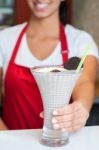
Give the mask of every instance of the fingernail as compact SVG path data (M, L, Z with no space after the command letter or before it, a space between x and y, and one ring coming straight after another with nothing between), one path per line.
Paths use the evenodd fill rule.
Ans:
M55 124L54 127L54 129L59 129L60 126L57 124Z
M52 119L52 123L57 123L57 120L56 119Z
M59 113L56 111L57 110L53 111L53 115L57 115Z
M62 128L61 131L64 132L67 130L64 128Z

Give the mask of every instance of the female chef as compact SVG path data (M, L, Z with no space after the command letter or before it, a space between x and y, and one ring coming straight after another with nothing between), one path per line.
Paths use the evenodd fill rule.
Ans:
M61 10L61 5L65 5L66 1L56 0L26 0L29 7L31 11L31 16L29 21L19 25L12 27L10 27L0 32L0 78L2 78L3 86L3 114L0 120L0 130L15 129L21 129L42 128L43 124L43 109L41 97L40 93L35 80L30 71L30 67L34 67L48 65L58 65L62 64L70 58L70 57L75 56L82 57L84 50L89 43L90 45L90 51L84 62L84 69L83 73L72 94L73 102L67 106L54 110L53 115L52 121L54 129L58 129L60 128L63 132L68 131L73 131L78 130L86 124L93 101L94 97L94 93L96 74L97 65L98 51L96 46L91 36L87 33L83 31L79 30L68 24L64 25L64 21L62 21L61 14L64 9Z

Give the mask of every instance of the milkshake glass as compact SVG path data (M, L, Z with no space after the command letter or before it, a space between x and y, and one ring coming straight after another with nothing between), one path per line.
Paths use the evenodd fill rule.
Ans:
M57 108L59 108L69 104L69 103L73 89L81 73L81 70L78 74L76 71L72 70L66 70L59 72L42 72L41 70L37 71L32 69L32 73L36 81L40 91L42 99L44 111L44 122L41 139L41 143L45 145L50 146L56 147L64 145L68 143L69 139L68 134L67 132L63 132L59 129L57 129L57 130L53 128L52 119L53 115L53 111Z

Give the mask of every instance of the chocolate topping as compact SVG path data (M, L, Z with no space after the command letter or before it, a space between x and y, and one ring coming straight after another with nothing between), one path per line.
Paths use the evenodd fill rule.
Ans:
M62 72L59 70L55 69L50 72Z
M65 63L64 64L64 68L70 70L76 70L79 64L81 59L80 58L75 56L76 57L72 57ZM83 69L83 64L82 67Z

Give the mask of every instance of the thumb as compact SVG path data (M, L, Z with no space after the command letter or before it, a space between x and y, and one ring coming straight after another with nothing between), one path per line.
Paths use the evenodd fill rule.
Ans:
M41 112L40 115L41 118L44 118L44 112Z

